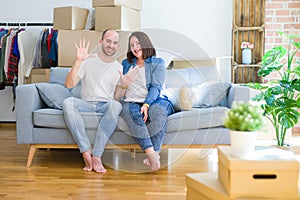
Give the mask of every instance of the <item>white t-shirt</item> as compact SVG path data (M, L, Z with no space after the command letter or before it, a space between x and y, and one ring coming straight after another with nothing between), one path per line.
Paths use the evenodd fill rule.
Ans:
M146 85L145 67L139 68L141 67L139 67L134 81L129 85L125 96L126 96L125 101L128 102L134 102L143 103L148 93L148 91Z
M114 94L115 88L119 80L120 76L118 71L122 71L122 66L119 62L115 60L114 62L110 63L106 63L101 60L97 54L91 54L90 57L83 61L78 72L78 76L80 77L82 86L81 93L81 99L88 101L105 101L114 99Z

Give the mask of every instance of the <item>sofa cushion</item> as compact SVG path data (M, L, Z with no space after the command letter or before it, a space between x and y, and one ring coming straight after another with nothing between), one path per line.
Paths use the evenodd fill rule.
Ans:
M167 132L185 131L205 128L218 127L223 126L223 122L225 117L225 112L229 109L225 107L213 107L204 109L198 108L193 108L189 111L184 111L173 114L168 117ZM54 128L63 129L67 128L63 116L63 111L56 109L40 109L35 111L33 117L35 126L44 127L50 127ZM86 126L86 130L95 130L99 123L98 123L101 118L102 114L89 112L82 113ZM120 116L116 130L128 131L128 126Z
M44 127L48 127L60 129L66 129L67 127L65 123L62 110L46 108L42 109L41 109L34 111L33 117L33 121L35 126ZM86 129L90 130L94 130L98 127L99 123L100 118L101 119L102 115L101 113L87 112L83 112L81 113L85 122ZM117 130L121 130L126 131L128 130L128 127L125 121L120 117L119 116Z
M184 111L173 114L168 117L167 132L176 132L206 128L218 127L223 126L225 116L225 112L229 109L226 107L212 107L210 108L193 108L189 111Z
M46 83L37 83L36 86L39 92L40 96L45 103L51 108L62 109L62 106L63 100L73 95L63 86L58 84Z
M219 82L211 81L209 82L200 84L196 86L189 88L191 96L193 107L200 108L211 107L220 105L221 101L226 97L228 90L231 86L231 83L225 83Z
M225 98L230 87L231 87L231 83L225 83L213 81L209 81L201 84L190 87L186 86L182 86L181 88L166 88L163 92L168 98L171 102L173 106L175 111L180 111L189 110L190 104L195 108L201 108L212 107L220 105Z

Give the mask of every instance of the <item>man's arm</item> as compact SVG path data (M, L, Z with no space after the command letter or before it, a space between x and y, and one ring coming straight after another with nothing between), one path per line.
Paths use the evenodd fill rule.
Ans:
M66 78L65 82L65 86L68 88L72 88L77 85L80 79L77 74L78 74L79 69L83 61L89 56L88 52L89 44L90 44L88 40L87 44L85 44L85 39L81 39L79 43L79 47L76 43L75 45L77 52L75 64L72 67Z
M66 87L68 88L72 88L77 85L80 79L77 74L78 74L79 68L82 62L83 61L78 60L77 59L75 63L72 67L70 71L66 77L65 84Z

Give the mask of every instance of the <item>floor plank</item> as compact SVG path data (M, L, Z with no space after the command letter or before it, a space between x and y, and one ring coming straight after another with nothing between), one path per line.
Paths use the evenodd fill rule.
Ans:
M137 152L137 159L132 159L129 151L108 150L103 157L104 162L107 168L107 174L99 174L92 172L86 172L82 171L83 163L80 153L75 149L57 149L53 150L39 149L36 153L34 159L30 168L26 168L27 157L29 149L29 145L22 145L16 144L16 137L15 124L5 123L0 125L0 199L9 199L13 200L24 199L52 199L56 200L69 199L121 199L127 200L136 199L163 200L167 199L176 200L184 200L186 196L185 174L192 173L213 171L217 171L217 162L216 149L173 149L163 151L161 156L163 168L157 172L150 172L141 164L144 154ZM297 144L294 144L293 149L297 154L300 154L298 139L300 134L295 134Z

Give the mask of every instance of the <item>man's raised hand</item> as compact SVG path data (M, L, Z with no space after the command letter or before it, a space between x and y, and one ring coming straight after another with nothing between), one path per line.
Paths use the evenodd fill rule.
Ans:
M89 41L86 43L85 39L81 39L79 43L79 45L75 44L76 50L77 51L76 58L78 61L82 61L86 59L89 56L88 51L90 45L90 41Z

